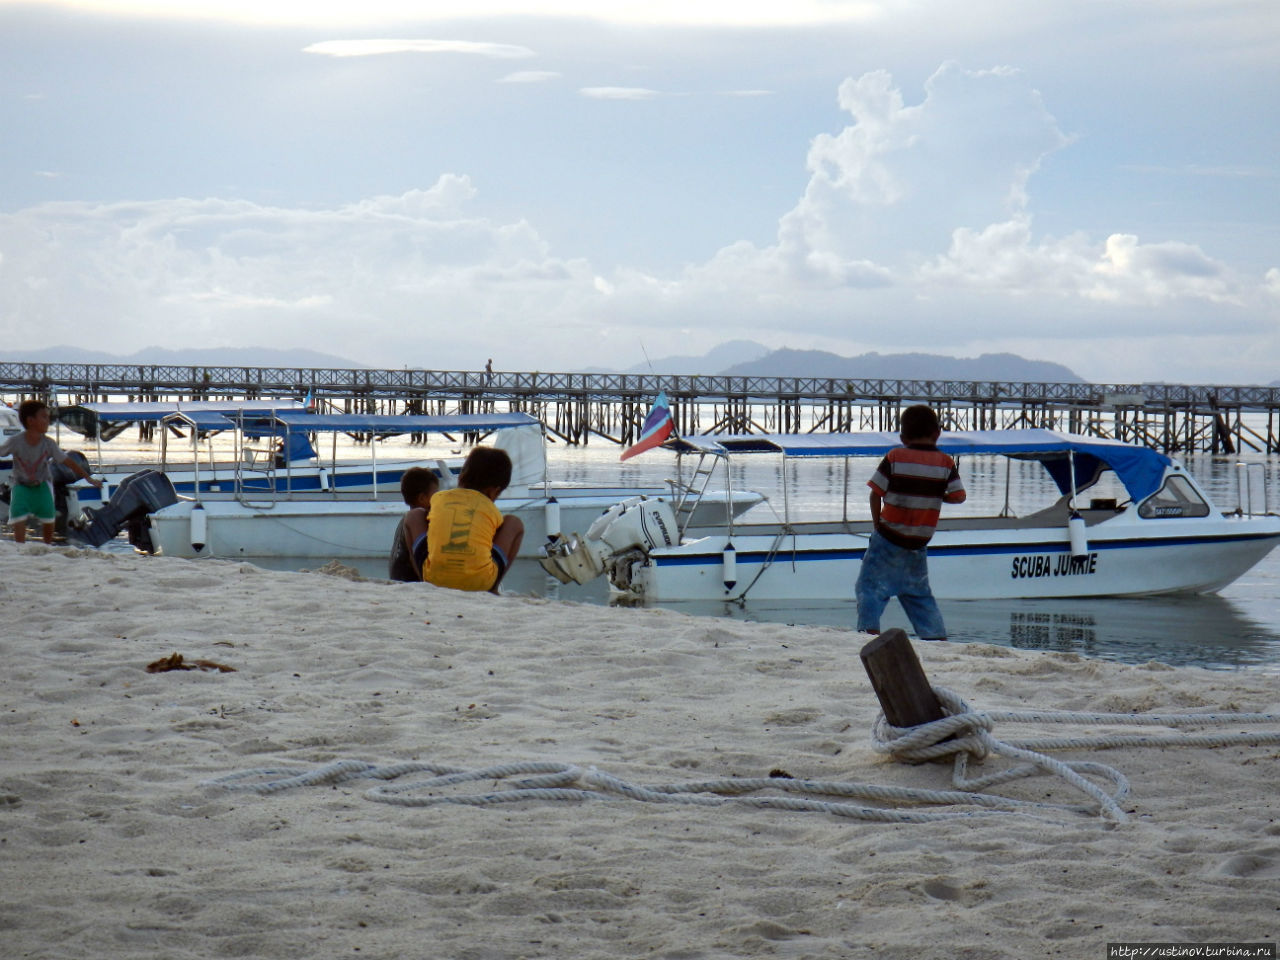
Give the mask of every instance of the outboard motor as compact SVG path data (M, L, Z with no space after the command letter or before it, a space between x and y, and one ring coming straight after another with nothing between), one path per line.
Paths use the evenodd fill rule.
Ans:
M628 498L612 506L598 517L583 536L561 534L551 537L543 548L540 562L544 569L563 583L574 581L584 585L607 571L615 558L637 549L644 552L655 547L675 545L678 535L678 529L672 508L664 499L641 497Z
M158 470L145 470L126 477L116 488L109 503L98 509L85 508L85 523L68 531L69 537L91 546L100 547L116 537L123 530L127 528L129 542L138 549L147 552L154 552L148 521L148 514L179 501L170 478Z

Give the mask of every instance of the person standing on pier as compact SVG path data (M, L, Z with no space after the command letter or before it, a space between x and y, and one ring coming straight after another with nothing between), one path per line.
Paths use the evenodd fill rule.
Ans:
M67 456L47 434L51 420L49 408L42 400L30 399L18 405L18 416L24 430L0 444L0 456L12 457L12 481L9 522L13 529L14 539L19 543L25 542L28 519L41 523L43 543L52 544L56 518L56 513L52 480L52 463L61 463L94 486L101 488L102 482L94 478L75 460Z
M855 589L858 631L879 634L881 616L890 598L897 597L918 637L923 640L947 640L946 627L928 581L927 545L935 531L942 503L961 504L967 496L954 459L936 448L941 431L936 413L927 405L914 405L903 412L900 437L903 445L887 453L868 482L873 529L861 566Z

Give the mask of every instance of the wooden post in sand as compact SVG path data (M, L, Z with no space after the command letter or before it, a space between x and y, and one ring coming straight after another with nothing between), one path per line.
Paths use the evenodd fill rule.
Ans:
M906 633L898 628L891 628L880 634L861 649L860 656L888 723L896 727L912 727L942 719L946 715L926 676Z

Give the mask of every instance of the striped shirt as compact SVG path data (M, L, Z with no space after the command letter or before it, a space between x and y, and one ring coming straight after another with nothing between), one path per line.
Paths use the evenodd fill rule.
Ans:
M919 549L925 547L935 531L942 503L962 503L966 498L966 492L954 460L931 443L913 443L893 450L886 455L869 481L868 486L883 498L877 530L889 541L906 549Z

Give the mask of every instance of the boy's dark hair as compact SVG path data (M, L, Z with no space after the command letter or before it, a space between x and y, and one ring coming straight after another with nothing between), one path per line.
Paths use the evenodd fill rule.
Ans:
M475 446L468 455L458 478L458 486L467 489L482 490L494 487L504 490L510 483L513 468L511 460L506 451L499 448L484 446Z
M433 494L439 486L439 479L435 473L429 469L422 467L411 467L403 473L400 484L400 488L405 504L412 506L420 495L427 494Z
M917 404L906 409L902 414L900 433L903 441L923 440L931 438L941 430L937 414L929 406L922 404Z
M44 401L37 399L29 399L22 402L18 408L18 415L20 422L24 428L28 425L28 420L44 409L48 409L48 405Z

